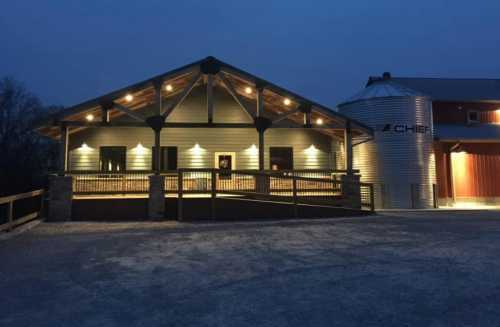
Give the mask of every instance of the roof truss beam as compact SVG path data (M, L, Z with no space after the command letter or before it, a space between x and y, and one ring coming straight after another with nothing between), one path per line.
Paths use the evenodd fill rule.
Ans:
M196 72L194 77L190 80L189 84L184 88L182 92L178 94L171 104L166 108L162 114L163 117L165 121L168 117L177 106L184 101L184 100L191 92L203 74L199 71L197 72Z
M236 91L233 85L232 84L221 71L217 75L220 79L228 91L234 99L240 106L249 117L253 119L254 117L250 110L245 103L243 99Z
M114 102L113 105L114 108L135 119L141 122L145 122L146 120L146 118L140 114L118 103Z

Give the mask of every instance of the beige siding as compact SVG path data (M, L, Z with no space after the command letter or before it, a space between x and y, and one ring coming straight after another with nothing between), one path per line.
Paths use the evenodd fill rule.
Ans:
M173 128L163 130L161 136L161 142L163 146L178 146L178 162L179 168L199 168L214 167L214 152L236 152L236 169L258 169L258 141L257 132L253 129L226 129L205 128L189 129ZM70 170L94 170L99 168L99 146L127 146L127 170L151 169L151 149L154 143L153 132L148 128L95 128L81 132L70 137ZM294 169L323 169L334 168L331 158L331 150L330 138L312 130L290 129L271 129L265 133L265 160L266 168L269 168L269 147L278 146L292 146L294 155Z
M191 93L168 117L167 122L207 122L208 113L205 86L194 88ZM225 90L216 87L214 90L214 106L213 121L217 123L251 123L253 121Z
M215 152L236 152L236 169L258 169L258 137L255 129L217 128L173 128L162 130L161 139L162 146L178 146L178 168L209 168L214 167L214 158ZM154 141L154 136L152 130L148 128L92 128L70 135L70 161L69 166L71 170L99 170L99 146L127 146L127 170L151 170L151 151ZM298 129L270 129L265 134L265 166L269 170L269 147L278 146L293 146L294 169L333 169L336 155L332 155L332 149L339 149L336 141L332 141L329 137L314 130ZM169 117L168 122L207 122L206 100L204 88L196 88L192 93ZM250 118L228 94L220 89L215 89L214 122L252 122ZM154 109L150 107L143 110L144 114Z

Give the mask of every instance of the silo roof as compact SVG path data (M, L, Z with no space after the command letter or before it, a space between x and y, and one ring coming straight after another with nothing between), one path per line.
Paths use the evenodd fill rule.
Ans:
M376 98L391 97L406 97L425 96L425 94L395 82L389 78L384 80L380 80L370 84L364 89L341 103L342 104L350 103L363 100L367 100Z

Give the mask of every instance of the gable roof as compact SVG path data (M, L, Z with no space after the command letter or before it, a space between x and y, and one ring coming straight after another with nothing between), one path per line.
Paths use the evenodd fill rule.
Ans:
M488 101L496 101L500 102L500 79L487 79L441 78L421 78L399 77L393 77L388 73L384 73L385 77L373 76L368 79L367 87L378 82L390 80L392 82L411 89L415 91L420 92L430 97L435 101L461 101L465 102Z
M358 129L363 133L372 134L372 129L365 125L324 106L245 71L212 57L207 57L184 66L119 89L62 110L39 124L36 128L40 133L50 136L55 137L59 134L59 129L55 123L64 120L84 120L85 115L91 113L98 118L101 114L101 104L107 101L113 101L126 106L133 110L137 110L155 102L155 90L153 84L158 81L174 85L175 92L166 92L162 87L162 97L167 100L179 93L188 85L195 74L195 70L205 63L217 63L224 75L234 86L235 90L241 97L252 101L256 100L255 92L248 94L244 89L249 86L253 88L264 86L263 96L266 110L270 110L277 114L282 114L301 105L306 105L311 107L314 116L328 121L344 123L349 121L354 129ZM287 118L301 124L303 119L301 115L292 115ZM134 101L126 104L123 99L129 93L134 95ZM284 106L282 102L286 98L290 99L292 105ZM111 110L110 117L119 116L120 112ZM196 85L205 83L203 77ZM222 82L220 86L225 87Z

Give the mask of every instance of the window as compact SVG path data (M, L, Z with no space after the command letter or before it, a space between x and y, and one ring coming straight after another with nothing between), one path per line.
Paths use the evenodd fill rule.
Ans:
M177 170L177 147L171 146L162 146L160 149L160 171L173 170ZM152 147L152 169L156 171L156 164L155 160L156 152L156 147Z
M100 161L101 171L106 172L115 172L122 171L126 170L126 146L104 146L100 148Z
M270 168L273 170L288 170L293 169L293 147L270 147Z
M467 122L470 123L479 123L479 112L474 110L468 110L467 113Z

